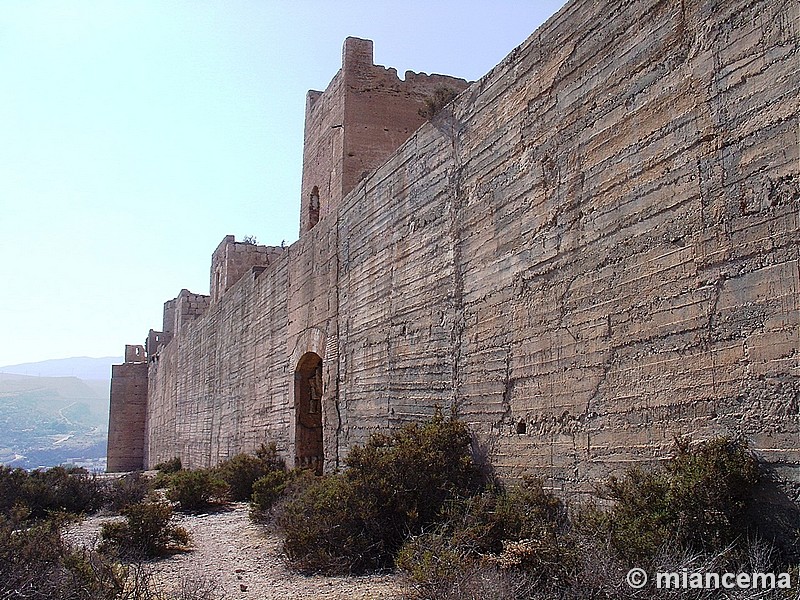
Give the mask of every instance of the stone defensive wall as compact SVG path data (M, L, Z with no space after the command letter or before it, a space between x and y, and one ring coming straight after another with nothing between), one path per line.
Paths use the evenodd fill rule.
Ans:
M249 252L259 264L239 263L240 278L212 291L213 301L183 295L167 304L161 342L149 344L143 458L146 466L179 455L187 466L204 466L272 440L289 460L329 471L340 465L349 447L406 421L453 409L475 432L476 451L508 478L534 472L565 493L587 491L606 474L668 455L676 435L699 439L723 434L743 437L788 485L795 501L800 493L800 159L798 152L800 65L797 4L789 0L658 1L573 1L564 7L494 69L416 131L381 166L353 183L338 202L322 202L318 222L308 221L314 204L304 181L300 240L287 248Z

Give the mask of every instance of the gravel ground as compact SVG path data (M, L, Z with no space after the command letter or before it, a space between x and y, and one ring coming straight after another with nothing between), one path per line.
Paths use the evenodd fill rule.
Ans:
M407 589L400 575L378 575L359 577L328 577L299 575L288 570L281 556L281 542L279 537L250 522L247 503L234 503L226 510L209 514L187 515L176 513L174 521L192 534L193 547L190 551L146 564L161 587L174 588L182 579L192 582L204 581L214 583L218 595L228 600L294 600L399 600L407 598ZM69 527L65 533L65 539L74 544L89 546L96 544L100 523L114 517L93 516Z

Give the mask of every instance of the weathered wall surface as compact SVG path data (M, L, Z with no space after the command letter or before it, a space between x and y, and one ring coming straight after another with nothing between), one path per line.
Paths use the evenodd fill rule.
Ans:
M451 406L472 426L482 449L505 476L535 471L566 492L582 491L608 472L666 453L675 435L740 434L795 483L800 459L800 326L798 113L798 21L792 2L729 0L720 3L637 0L628 3L572 1L453 105L415 133L386 164L364 180L277 261L257 277L246 276L170 342L150 364L149 464L179 454L187 464L205 465L273 438L290 459L296 453L293 375L301 358L311 351L323 359L322 423L326 469L336 466L348 448L377 430Z
M143 354L141 358L130 355L126 347L126 363L112 366L112 378L110 394L110 425L108 435L108 454L107 471L112 472L120 472L141 469L144 458L145 437L143 435L147 409L147 399L148 367Z
M453 362L453 348L458 345L455 317L458 304L453 239L455 228L452 199L454 164L451 138L434 127L422 127L389 162L345 200L339 222L339 366L340 376L339 399L342 418L342 453L350 444L364 442L371 431L396 425L404 420L432 415L435 406L447 407L453 403L457 367Z
M425 120L420 111L426 109L426 100L432 98L438 87L458 92L468 87L466 80L444 75L406 72L403 80L399 79L396 69L373 64L373 41L348 37L343 46L342 67L323 93L312 91L307 94L301 203L301 235L310 230L318 221L335 211L342 199L366 176L385 162Z
M798 79L797 22L788 2L693 3L643 1L626 4L573 2L460 99L454 110L418 132L391 161L346 199L340 219L340 400L350 443L360 441L371 427L430 412L434 402L453 403L478 433L493 462L508 476L535 469L566 490L580 490L610 470L666 454L675 435L741 434L767 459L789 468L800 460L798 357Z
M262 441L275 440L286 448L289 415L288 406L286 355L287 312L286 293L287 262L285 254L275 260L268 270L254 269L227 291L223 301L211 306L201 319L188 323L157 355L150 357L148 418L146 436L148 442L145 464L150 466L179 455L187 466L206 466L242 451L254 451Z
M458 231L455 243L461 303L455 319L463 324L453 358L460 363L455 396L468 420L484 433L496 464L508 474L534 466L545 469L554 482L569 489L584 485L608 469L665 454L675 435L741 434L769 460L794 467L800 462L798 338L798 66L796 6L789 2L639 2L629 3L571 3L481 83L458 109L456 195Z

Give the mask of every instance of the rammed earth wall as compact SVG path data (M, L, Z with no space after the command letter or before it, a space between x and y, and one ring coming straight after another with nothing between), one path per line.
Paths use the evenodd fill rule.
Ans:
M322 359L321 439L325 470L338 466L351 445L365 441L369 434L452 407L473 429L478 447L508 478L535 471L566 492L583 491L609 472L666 454L677 434L699 439L720 434L742 435L798 492L800 455L800 326L798 113L798 15L795 1L768 0L587 2L573 0L495 68L417 132L263 271L247 273L200 317L183 325L170 342L150 355L146 465L178 455L190 466L206 465L273 439L290 461L300 454L294 382L301 359L312 351Z

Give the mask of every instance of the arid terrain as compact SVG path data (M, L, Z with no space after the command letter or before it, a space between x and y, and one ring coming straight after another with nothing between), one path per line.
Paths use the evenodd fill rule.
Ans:
M406 597L406 587L400 575L378 575L362 577L328 577L299 575L288 570L281 555L281 542L278 536L251 522L248 517L248 505L244 503L232 503L227 509L209 514L187 515L176 513L174 520L192 534L193 546L190 551L145 564L144 568L150 570L159 587L170 589L179 586L183 580L213 584L216 588L217 596L230 600L250 599L267 600L313 599L329 600L398 600ZM93 516L67 528L65 536L70 543L90 546L96 544L101 522L117 517Z

